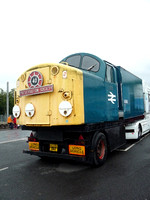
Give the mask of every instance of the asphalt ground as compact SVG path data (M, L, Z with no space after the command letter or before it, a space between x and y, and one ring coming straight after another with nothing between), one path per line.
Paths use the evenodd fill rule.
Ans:
M43 161L40 158L22 153L22 149L27 149L28 145L25 140L30 133L30 131L23 131L13 129L15 130L0 130L0 200L50 200L77 200L75 199L91 200L150 200L150 135L148 134L140 141L132 141L127 143L126 147L110 153L106 162L104 165L98 168L93 168L88 165L70 161L52 159Z

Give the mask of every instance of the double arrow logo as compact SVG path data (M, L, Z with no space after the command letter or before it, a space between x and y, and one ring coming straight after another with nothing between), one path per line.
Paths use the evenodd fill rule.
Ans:
M109 101L113 104L115 104L116 99L116 95L115 95L111 92L109 92L108 97L109 97L108 100Z

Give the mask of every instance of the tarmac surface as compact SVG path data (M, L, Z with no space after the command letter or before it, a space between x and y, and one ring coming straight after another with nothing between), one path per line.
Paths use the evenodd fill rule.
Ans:
M28 144L26 143L27 137L30 133L30 131L23 131L19 129L7 130L0 129L0 200L50 200L48 199L57 200L75 200L79 199L84 200L150 200L150 136L148 133L140 142L134 141L128 142L126 146L111 153L104 165L98 168L93 168L88 165L83 164L71 161L58 160L54 159L43 161L40 158L22 153L22 150L28 148Z

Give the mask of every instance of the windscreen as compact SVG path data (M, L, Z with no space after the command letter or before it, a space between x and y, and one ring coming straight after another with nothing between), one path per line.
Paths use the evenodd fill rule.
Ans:
M84 56L82 61L82 65L81 68L86 70L91 71L97 72L99 69L99 63L96 59L89 56Z
M71 66L79 68L80 64L81 55L80 57L80 55L76 55L72 56L66 59L66 62Z
M63 60L64 62L68 63L68 65L73 67L80 68L84 70L95 72L98 72L100 68L100 64L99 60L95 58L95 57L91 55L81 54L74 54L76 55L72 55Z

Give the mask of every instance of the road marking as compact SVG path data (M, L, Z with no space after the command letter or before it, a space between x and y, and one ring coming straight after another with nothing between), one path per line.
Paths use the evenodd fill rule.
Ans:
M125 152L132 148L134 146L135 146L136 143L135 143L131 145L125 149L118 149L115 151L120 151Z
M27 138L20 138L22 139L17 139L13 140L0 142L0 144L2 144L14 142L25 140L27 140Z
M0 172L8 169L8 167L6 167L1 169L0 168Z
M140 140L131 145L125 149L118 149L115 151L121 151L126 152L127 151L137 144L145 138L150 135L150 131L149 133L144 135Z

